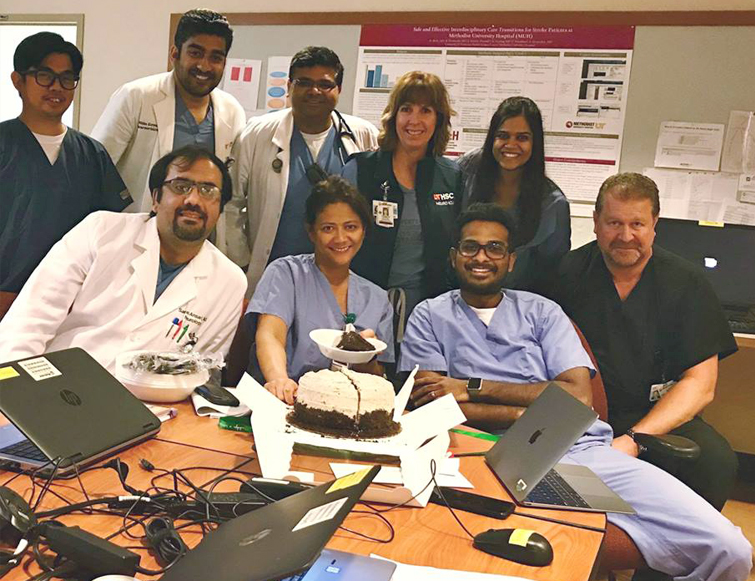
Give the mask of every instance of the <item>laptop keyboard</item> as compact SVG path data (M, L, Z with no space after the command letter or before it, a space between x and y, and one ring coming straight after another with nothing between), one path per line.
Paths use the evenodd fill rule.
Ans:
M543 504L581 508L591 508L578 493L554 470L550 470L546 475L530 493L525 499L529 502Z
M7 447L0 449L0 453L16 456L22 458L44 462L49 460L47 457L37 446L27 439Z
M302 581L302 580L308 572L310 570L308 569L304 571L293 576L287 578L282 581Z

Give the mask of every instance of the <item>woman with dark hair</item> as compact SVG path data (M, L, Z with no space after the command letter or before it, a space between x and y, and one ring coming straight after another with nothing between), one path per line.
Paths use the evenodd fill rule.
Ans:
M512 289L533 290L543 278L547 278L561 257L569 251L571 234L569 205L564 195L555 183L546 177L542 117L539 109L533 101L525 97L510 97L502 102L492 117L483 148L468 152L460 161L466 177L466 191L465 204L477 202L494 202L511 211L517 219L519 236L514 242L517 256L513 269L506 277L505 286Z
M314 246L314 254L293 255L277 259L268 265L249 304L245 317L245 323L250 334L255 340L250 356L250 371L262 381L267 389L289 404L293 403L298 380L306 371L328 368L331 364L308 334L313 330L323 328L342 329L348 319L364 337L377 337L389 346L376 360L362 366L353 366L356 371L382 374L382 363L393 363L393 312L385 291L349 270L352 259L361 247L371 221L369 206L362 196L345 180L336 175L315 185L306 203L305 217L307 232Z
M353 264L354 271L384 288L402 288L406 294L406 314L421 300L438 295L448 289L447 266L456 218L460 212L463 186L463 173L455 162L442 157L450 137L452 109L446 88L436 75L413 70L396 80L381 120L382 128L378 138L379 151L356 154L344 168L342 175L354 183L371 204L374 225Z

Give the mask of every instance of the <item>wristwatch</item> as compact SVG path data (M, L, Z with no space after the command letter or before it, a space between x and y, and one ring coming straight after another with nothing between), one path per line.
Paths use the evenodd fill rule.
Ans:
M467 381L466 388L470 401L474 401L477 395L478 396L482 389L483 381L481 378L469 378Z

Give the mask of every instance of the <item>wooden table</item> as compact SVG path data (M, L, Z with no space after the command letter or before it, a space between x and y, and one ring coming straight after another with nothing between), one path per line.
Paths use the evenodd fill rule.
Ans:
M410 564L520 576L537 580L584 581L591 577L603 537L602 533L527 518L516 514L503 521L457 511L459 517L473 534L492 528L525 528L537 530L549 540L554 550L553 564L542 568L528 567L500 559L474 549L470 540L445 507L430 504L425 508L398 508L384 514L394 527L396 537L388 545L366 540L340 529L329 543L328 547L361 554L376 554ZM240 469L252 473L260 472L252 448L252 437L248 434L218 429L216 420L196 417L189 403L178 404L179 416L165 423L158 437L120 454L120 458L130 466L128 483L138 489L145 489L157 472L148 472L139 466L139 459L147 459L159 469L185 468L195 466L229 469L242 465ZM476 493L508 499L508 494L480 457L463 457L460 470L474 484ZM119 529L122 523L121 517L76 514L58 518L63 523L79 526L103 538ZM97 470L83 475L82 480L90 497L125 494L114 470ZM518 507L517 513L537 514L569 522L605 528L605 515ZM343 527L377 538L386 538L389 532L385 524L373 515L351 513L346 520ZM295 456L291 470L311 471L319 483L333 479L327 459L308 456ZM488 441L452 433L452 451L479 451L491 446ZM84 499L77 482L73 480L54 483L52 490L74 502ZM4 579L21 581L40 570L32 561L8 574ZM218 471L203 469L190 472L193 483L204 484L218 476ZM187 544L194 547L201 539L200 527L194 526L181 532ZM30 483L28 477L19 477L10 486L28 498ZM159 568L148 552L140 549L141 566L153 569ZM44 510L61 506L63 502L48 492L43 501ZM122 535L111 539L119 545L132 547L140 545L138 541ZM238 491L238 483L229 481L219 485L215 491ZM358 504L359 510L370 510ZM150 577L137 574L140 579Z

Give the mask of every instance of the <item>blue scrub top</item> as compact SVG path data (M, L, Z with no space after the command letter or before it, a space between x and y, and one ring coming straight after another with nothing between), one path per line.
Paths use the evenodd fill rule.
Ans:
M100 210L122 211L132 200L109 155L100 143L73 129L68 128L55 163L51 164L40 144L24 123L17 118L0 123L0 291L19 292L28 278L53 245L89 213Z
M189 145L196 145L214 154L215 153L214 132L214 111L211 99L205 117L199 124L186 106L177 89L175 95L175 116L173 150Z
M557 267L559 261L571 248L571 223L569 203L563 193L555 183L548 180L550 190L543 195L540 221L535 235L529 242L516 248L517 259L512 272L507 275L503 283L506 288L539 292L544 283ZM476 191L474 187L482 153L479 148L464 155L458 162L465 174L464 209L472 202L486 198L483 192ZM519 208L516 206L509 211L519 220Z
M316 265L313 254L282 257L267 267L248 306L245 318L252 338L255 334L257 314L275 315L284 321L288 328L286 347L288 376L297 381L307 371L329 368L331 361L321 354L318 345L308 336L312 330L324 328L342 329L344 325L344 315L341 311L328 281ZM379 339L388 345L387 349L377 357L380 362L394 362L393 321L393 310L388 300L386 291L352 272L349 276L347 299L348 311L356 315L355 326L357 330L373 329ZM251 360L256 361L255 347L252 346Z
M306 175L306 171L315 161L300 131L295 127L292 133L290 144L290 160L288 184L284 203L276 235L269 258L270 263L281 257L313 252L314 248L305 228L305 206L312 189L312 185ZM318 154L317 163L329 175L339 175L343 165L339 152L340 141L337 137L336 127L332 125Z
M433 299L425 300L416 307L408 321L401 350L400 371L408 371L418 364L420 370L443 372L454 378L478 377L495 381L522 383L531 383L552 380L566 370L584 366L594 373L594 368L577 335L571 322L556 303L535 294L523 291L506 291L493 316L490 326L486 326L463 299L459 290L453 290Z

